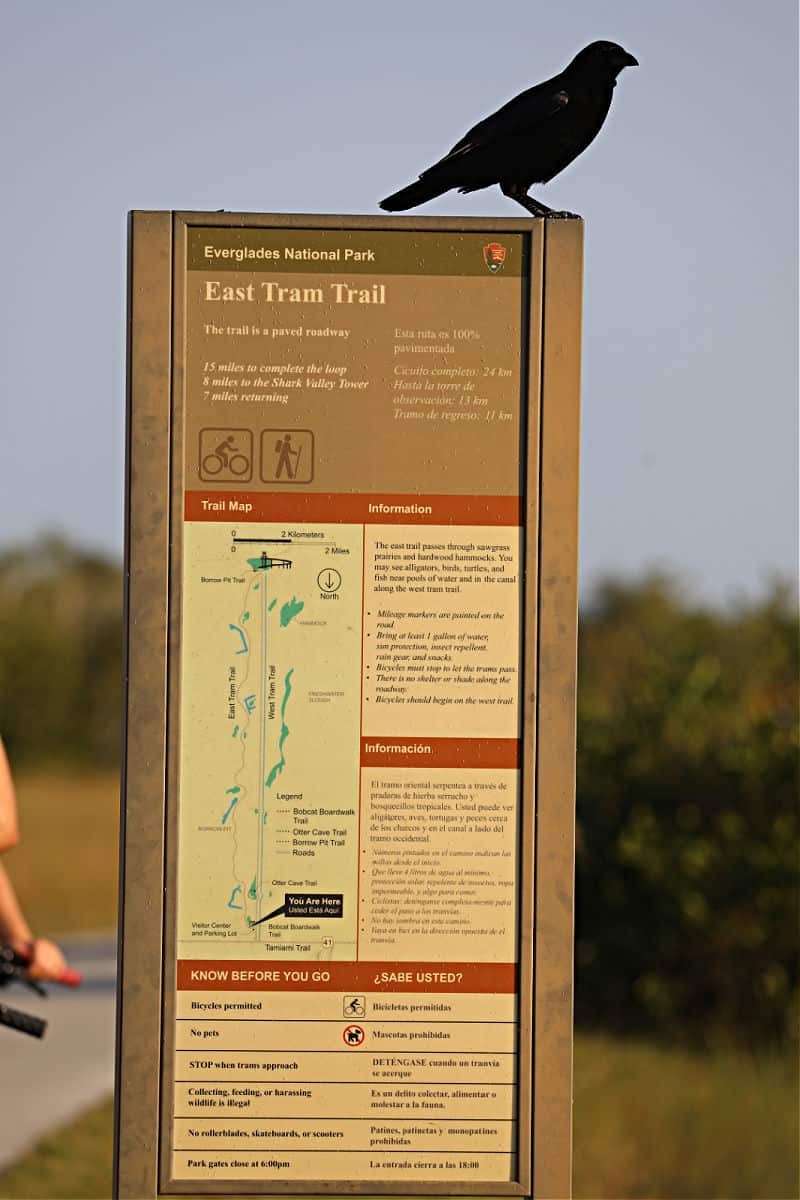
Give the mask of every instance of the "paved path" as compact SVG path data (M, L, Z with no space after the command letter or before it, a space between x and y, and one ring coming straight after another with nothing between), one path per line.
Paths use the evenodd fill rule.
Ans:
M16 984L0 991L2 1002L49 1020L44 1038L39 1040L0 1026L0 1067L3 1076L0 1091L0 1169L19 1157L34 1141L110 1094L113 1088L115 1020L115 940L110 936L60 941L71 965L83 972L85 982L78 990L49 985L46 1000Z

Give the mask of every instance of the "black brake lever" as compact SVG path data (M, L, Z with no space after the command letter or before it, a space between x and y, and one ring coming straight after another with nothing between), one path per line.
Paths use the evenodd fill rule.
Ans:
M19 978L19 982L23 983L41 997L47 998L48 993L39 981L24 976Z

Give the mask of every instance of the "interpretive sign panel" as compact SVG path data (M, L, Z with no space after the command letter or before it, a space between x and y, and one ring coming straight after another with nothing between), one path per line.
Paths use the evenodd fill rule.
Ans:
M118 1195L350 1192L534 1195L568 1180L578 372L581 224L134 213L131 244L129 667L119 1058ZM164 913L145 898L156 883L165 896Z

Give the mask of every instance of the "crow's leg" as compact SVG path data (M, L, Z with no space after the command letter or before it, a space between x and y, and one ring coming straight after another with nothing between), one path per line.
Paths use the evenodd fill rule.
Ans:
M516 184L500 184L503 194L520 204L524 208L535 217L544 217L550 215L552 210L546 206L538 202L528 195L526 190L523 186Z
M523 186L516 184L501 184L501 192L518 203L535 217L542 217L554 219L566 219L573 218L577 215L564 211L556 211L530 197Z

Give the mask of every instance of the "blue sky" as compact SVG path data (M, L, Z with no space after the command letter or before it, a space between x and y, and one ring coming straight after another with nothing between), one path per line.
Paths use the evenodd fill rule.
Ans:
M797 14L791 0L674 0L668 5L625 0L455 2L341 3L230 0L226 3L5 0L2 10L2 190L0 323L3 364L0 547L51 528L117 555L122 547L126 212L136 208L375 214L377 199L411 180L474 123L521 89L562 69L580 46L599 37L620 41L642 64L622 74L608 122L590 150L538 196L548 204L580 212L586 220L581 538L582 586L609 572L636 575L656 566L677 571L693 593L716 602L759 593L772 572L797 571ZM419 210L433 214L522 215L493 188L467 198L451 193Z

